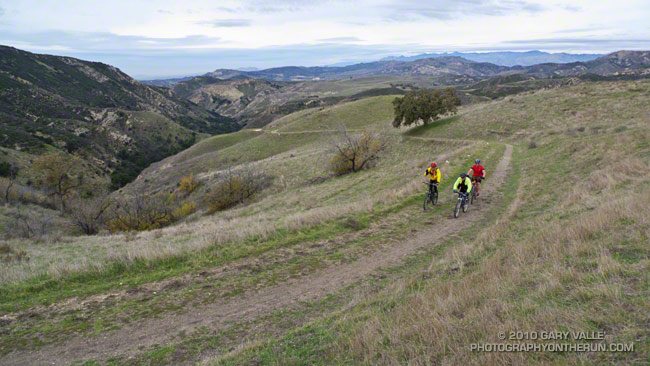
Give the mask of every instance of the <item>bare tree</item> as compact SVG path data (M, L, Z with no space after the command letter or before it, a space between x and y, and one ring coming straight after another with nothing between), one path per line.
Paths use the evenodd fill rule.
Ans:
M94 235L99 231L104 221L110 205L110 201L106 195L88 199L76 199L69 204L68 213L68 217L72 224L78 228L84 233L88 235Z
M335 174L340 175L353 172L357 172L370 167L374 163L379 160L381 154L388 149L390 145L389 140L385 135L375 132L369 130L365 130L358 134L351 134L344 128L340 128L339 136L332 144L332 148L334 155L330 160L330 168Z

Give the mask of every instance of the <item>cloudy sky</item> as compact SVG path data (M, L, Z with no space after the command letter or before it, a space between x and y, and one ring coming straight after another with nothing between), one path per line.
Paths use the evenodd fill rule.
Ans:
M323 65L355 61L369 61L392 55L409 55L427 52L512 50L519 51L536 49L553 52L605 53L621 49L650 49L650 0L559 0L555 1L527 0L359 0L252 0L230 1L211 0L157 1L131 0L90 1L52 0L1 0L0 5L0 43L35 52L65 55L109 63L140 79L198 74L219 68L268 67L287 65Z

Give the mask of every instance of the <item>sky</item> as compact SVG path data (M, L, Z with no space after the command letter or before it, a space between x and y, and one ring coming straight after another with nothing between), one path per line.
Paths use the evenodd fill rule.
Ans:
M138 0L82 1L60 0L1 0L0 5L0 44L34 52L69 56L108 63L139 79L195 75L221 68L270 67L293 65L309 66L371 61L387 56L412 55L421 53L462 51L471 52L540 50L550 52L588 53L606 53L622 49L650 49L650 0L559 0L555 1L515 0L357 0L242 0L238 1L202 0L166 1Z

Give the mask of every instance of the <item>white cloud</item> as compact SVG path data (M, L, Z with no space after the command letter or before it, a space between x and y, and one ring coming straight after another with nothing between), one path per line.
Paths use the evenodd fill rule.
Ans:
M608 0L429 0L345 0L224 0L217 3L211 0L159 0L153 6L151 2L127 0L100 1L42 0L5 0L2 5L4 12L0 21L0 33L10 45L30 45L31 50L63 48L89 54L125 53L146 55L175 49L190 58L194 50L212 50L217 56L221 51L240 52L247 57L230 67L249 66L265 66L251 63L264 59L270 65L268 50L306 49L310 45L328 44L337 45L349 52L348 59L354 59L370 50L389 49L394 53L411 53L425 51L487 50L537 48L548 51L591 52L607 52L622 48L647 47L650 31L646 21L650 16L650 3L646 0L631 0L614 3ZM307 64L311 57L301 58L294 57L293 64ZM276 55L287 60L291 54ZM356 45L354 49L345 48L346 45ZM128 69L130 65L118 65Z

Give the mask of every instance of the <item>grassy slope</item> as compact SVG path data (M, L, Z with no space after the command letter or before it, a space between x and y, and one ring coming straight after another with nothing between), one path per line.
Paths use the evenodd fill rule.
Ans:
M648 113L646 107L650 94L650 82L601 83L525 95L474 107L462 114L454 122L417 130L418 135L483 138L517 143L522 176L519 184L508 187L517 197L496 224L477 229L466 242L456 241L451 250L435 255L434 260L410 277L392 284L377 294L368 295L350 310L315 321L287 335L213 361L216 365L261 361L265 364L331 363L336 364L529 364L642 364L648 360L649 341L647 324L650 252L647 246L648 209ZM482 353L469 351L472 342L500 342L498 332L537 331L561 330L605 331L607 343L635 343L635 352L551 353ZM529 140L534 140L538 147L529 149ZM503 135L488 131L508 131Z
M176 169L181 169L184 162L198 161L205 166L205 170L188 170L181 175L193 172L209 181L209 175L214 173L220 166L210 164L214 155L221 154L230 166L251 162L276 176L274 187L275 194L254 204L153 233L143 233L133 238L127 235L121 235L69 238L48 248L43 248L33 243L16 240L10 244L33 253L30 263L14 263L3 268L3 279L7 281L32 277L47 273L55 277L76 268L103 267L114 260L129 262L138 257L146 257L161 248L181 253L186 248L209 246L214 240L226 242L254 235L265 235L280 227L293 226L292 221L299 220L301 212L308 216L323 212L324 217L328 217L327 210L332 211L332 217L356 210L354 202L382 196L382 189L397 189L403 185L405 172L424 165L432 152L423 141L409 141L408 145L394 144L394 151L385 168L327 181L319 185L307 184L310 179L328 174L321 158L328 148L322 142L323 134L297 134L281 135L266 133L261 135L253 131L241 131L234 134L219 136L204 140L189 150L174 157L178 161ZM368 100L352 103L348 108L366 110L366 125L384 126L386 116L377 116L374 103L376 97ZM317 193L322 199L322 192L328 192L328 199L316 204L304 201L302 197L315 197ZM347 122L340 119L343 114L333 114L328 123L332 125ZM340 208L339 199L355 198L348 207ZM455 144L450 142L446 145L439 145L433 152L448 149ZM403 158L405 154L412 155L411 163L403 164ZM354 197L359 191L369 192L363 197ZM220 235L215 240L212 230L220 230ZM224 149L223 144L240 141ZM357 119L346 121L352 124L358 124ZM78 258L73 265L70 261L72 257ZM358 114L353 112L349 118L356 118ZM312 123L309 118L303 123ZM309 219L316 222L319 218ZM130 253L125 255L128 247Z
M33 259L26 263L13 263L2 272L6 279L28 276L32 279L7 286L2 301L5 310L26 308L38 304L46 305L75 296L83 297L124 285L135 286L189 272L196 273L206 268L285 247L338 236L352 230L343 218L353 215L363 228L367 215L378 215L399 200L402 195L419 191L420 172L433 154L459 147L455 142L440 143L433 149L425 142L417 140L399 142L400 137L393 137L394 146L387 160L382 161L378 169L330 180L317 185L305 184L309 179L326 174L321 155L328 150L322 142L323 135L313 134L315 142L310 144L301 134L281 136L271 133L254 137L260 132L242 131L234 134L209 138L176 157L181 162L228 149L223 144L234 143L231 155L255 147L268 150L259 153L272 156L255 162L277 176L274 195L253 204L183 225L137 236L119 235L104 237L72 238L43 247L35 243L15 241L10 245L25 249ZM111 329L115 311L133 314L145 305L147 316L157 313L175 298L145 304L125 303L107 313L95 312L92 319L83 322L73 321L74 314L35 323L20 332L16 341L47 328L49 340L60 334L92 328ZM283 271L300 272L299 268L319 268L318 261L346 257L359 248L355 246L332 253L316 253L316 257L272 267L255 277L228 278L219 285L231 290L257 282L270 280ZM333 124L346 123L358 128L360 115L365 115L365 125L377 128L388 125L386 116L377 115L377 100L387 102L386 96L349 105L350 112L339 106L326 123ZM284 141L280 155L273 155L278 140ZM462 160L450 157L452 167L456 168ZM294 128L301 130L300 122L293 120ZM386 114L389 110L384 108L378 112ZM311 118L303 122L311 125Z
M507 141L516 144L515 172L504 189L505 197L482 225L449 240L443 246L406 264L398 281L380 284L379 290L354 294L355 302L341 293L340 305L309 305L320 315L270 315L270 320L248 326L282 330L260 333L259 341L212 362L228 364L260 363L275 364L339 363L343 364L451 363L603 362L603 358L626 361L647 358L647 334L644 325L648 294L648 250L641 243L647 240L645 207L634 205L637 215L630 215L623 207L647 198L647 177L636 177L636 173L647 170L648 144L647 116L648 82L604 83L532 94L464 109L460 116L430 127L409 131L410 135ZM132 287L183 273L193 273L240 258L270 253L350 235L345 217L356 217L364 228L368 222L395 214L403 218L392 222L392 227L330 253L287 257L284 262L271 261L255 271L213 285L235 292L326 265L331 260L359 255L359 249L386 236L397 238L426 224L422 216L403 209L420 205L419 182L412 179L433 155L456 148L461 144L394 137L393 151L378 169L309 186L306 181L322 174L323 136L311 140L312 133L284 134L279 132L323 130L343 122L356 129L359 119L369 115L366 126L385 126L391 115L375 104L382 97L354 103L354 110L327 109L299 113L256 137L232 137L242 141L216 152L243 162L252 160L278 174L274 194L254 204L183 225L131 238L123 236L85 238L44 248L28 243L11 243L51 260L8 266L4 278L35 275L45 269L50 275L4 288L2 302L4 311L60 301L78 294L81 298L124 285ZM581 330L604 330L618 341L636 340L640 354L481 354L469 352L467 345L473 341L494 341L499 330L551 330L565 328ZM71 331L103 330L117 326L124 315L127 321L163 313L179 303L165 298L143 303L128 300L93 311L93 317L80 322L77 312L25 322L15 336L2 339L4 346L22 344L38 333L44 343ZM186 343L151 349L131 364L176 363L179 354L196 356L194 347L228 349L227 332L217 337L188 338ZM100 270L70 276L66 255L82 258L81 264L97 263ZM498 143L474 148L469 155L479 154L488 161L499 155ZM455 173L472 158L455 155L449 169ZM187 253L192 255L157 261L155 253ZM174 296L187 296L202 285L196 282ZM213 154L207 144L203 153L192 153L188 161ZM587 176L585 187L575 186L575 180ZM527 149L532 138L539 147ZM119 266L109 267L115 255ZM612 152L605 157L601 152L604 147ZM239 155L241 149L256 156Z

